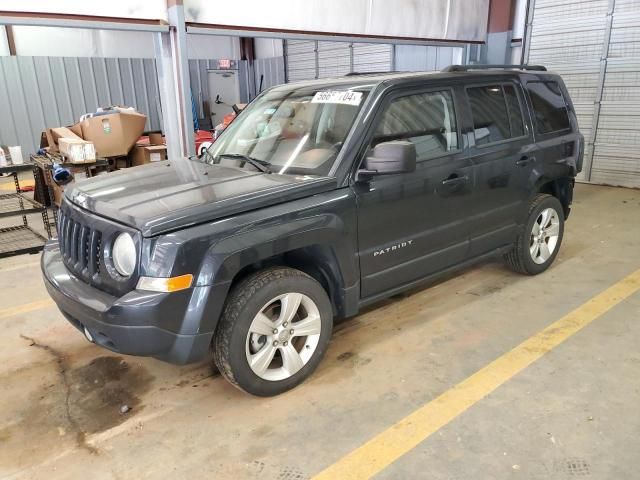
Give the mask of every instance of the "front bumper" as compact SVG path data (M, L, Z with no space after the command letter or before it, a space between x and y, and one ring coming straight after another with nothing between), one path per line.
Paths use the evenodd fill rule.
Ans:
M141 356L150 356L172 363L183 364L201 360L207 355L214 332L200 332L200 325L210 287L197 287L173 293L146 292L134 290L119 298L110 295L87 284L70 273L63 263L57 242L48 242L44 249L41 261L42 272L47 290L67 320L82 332L86 328L96 344L118 353Z

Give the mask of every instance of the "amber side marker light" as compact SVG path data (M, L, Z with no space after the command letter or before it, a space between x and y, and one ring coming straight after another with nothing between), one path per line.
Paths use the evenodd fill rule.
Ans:
M136 289L141 290L160 292L174 292L186 289L191 287L193 280L193 274L186 274L179 276L166 278L154 277L142 277L139 279Z

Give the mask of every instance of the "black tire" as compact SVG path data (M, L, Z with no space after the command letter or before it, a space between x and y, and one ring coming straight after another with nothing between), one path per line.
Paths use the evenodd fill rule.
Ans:
M212 343L213 360L224 377L237 388L254 395L264 397L278 395L297 386L313 373L325 354L331 335L333 323L333 310L329 299L324 289L316 280L302 272L291 268L278 267L267 269L248 276L232 289L226 303ZM304 294L314 302L318 309L321 321L321 329L317 346L313 354L299 371L288 378L281 380L266 380L257 375L250 367L245 350L249 329L254 318L268 302L280 295L293 292Z
M508 266L516 272L528 275L535 275L543 272L553 263L560 249L563 237L564 229L564 211L561 203L556 197L546 194L537 194L530 203L526 222L519 227L517 238L512 250L505 254L504 258ZM559 222L559 229L557 242L551 256L543 263L536 263L533 259L530 250L531 235L534 225L541 213L548 207L556 211Z

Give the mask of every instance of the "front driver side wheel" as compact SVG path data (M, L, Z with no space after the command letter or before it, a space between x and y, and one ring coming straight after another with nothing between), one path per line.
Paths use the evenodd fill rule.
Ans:
M325 290L317 281L300 271L288 268L271 268L249 276L234 287L229 297L215 335L212 347L215 364L228 381L240 389L257 396L273 396L284 392L296 386L312 374L324 355L331 335L333 320L331 304Z

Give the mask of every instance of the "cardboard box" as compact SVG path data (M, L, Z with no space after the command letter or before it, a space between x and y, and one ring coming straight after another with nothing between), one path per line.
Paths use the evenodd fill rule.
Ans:
M51 151L57 151L57 147L55 144L50 128L46 128L41 134L41 136L39 148L47 148Z
M118 170L128 168L130 167L128 157L120 157L112 159L114 160L113 166L112 170Z
M60 137L58 140L58 147L61 153L63 153L71 163L85 163L85 145L91 143L78 138Z
M76 134L74 131L67 127L55 127L50 129L54 142L57 144L60 138L72 138L78 140L84 140L81 136Z
M82 131L80 122L77 123L73 125L69 126L66 127L66 128L79 137L82 137Z
M42 132L40 142L40 148L49 148L51 152L58 152L58 147L57 143L59 138L64 137L82 139L78 134L79 130L79 125L77 124L71 127L63 127L47 128ZM78 129L74 128L78 126Z
M95 162L96 160L96 152L94 144L91 142L86 142L84 145L84 158L85 162Z
M151 145L164 145L165 143L164 138L161 133L157 132L153 132L148 134L150 146Z
M95 147L93 143L79 138L67 137L60 137L58 140L58 148L61 153L65 155L70 162L74 164L88 162L93 162L96 160Z
M64 194L64 191L74 185L74 183L79 182L87 178L88 178L85 169L84 165L80 165L76 167L70 167L73 175L73 179L69 182L63 185L59 185L51 179L50 181L50 185L53 191L54 197L54 203L59 207Z
M146 116L137 112L119 111L120 112L103 115L98 115L85 119L80 122L82 133L82 138L91 142L95 145L96 154L101 157L107 157L126 156L131 148L143 132L146 121Z
M54 201L55 205L60 208L62 198L63 198L65 186L61 186L55 183L56 182L51 182L51 187L53 191ZM73 182L70 183L70 184L66 184L68 185L72 184Z
M154 162L165 160L167 155L167 148L163 145L136 145L131 151L129 155L130 162L132 167Z
M49 148L50 153L59 151L58 142L60 138L73 138L82 140L81 133L81 128L79 123L66 127L61 127L47 128L42 132L40 142L40 148Z

